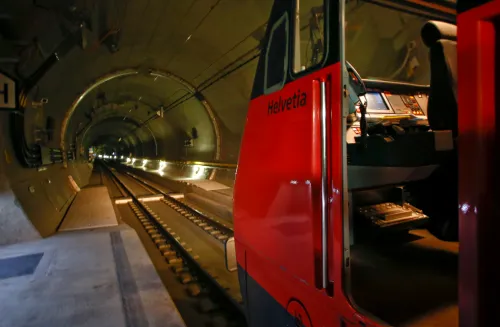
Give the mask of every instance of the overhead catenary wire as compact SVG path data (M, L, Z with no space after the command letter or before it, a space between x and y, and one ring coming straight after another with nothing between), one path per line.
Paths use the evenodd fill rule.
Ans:
M206 85L201 88L196 89L196 92L194 93L187 94L175 101L177 103L179 99L183 100L178 103L168 106L168 111L172 110L172 109L196 96L200 92L205 90L223 78L229 75L259 57L260 51L245 61L238 65L232 69L226 72L215 80ZM129 132L132 133L137 130L142 128L152 120L158 117L155 113L137 126L133 130ZM167 109L164 109L164 113L166 113Z
M186 101L187 101L213 85L222 79L228 76L251 62L260 56L261 44L260 44L253 48L252 48L203 81L196 87L194 92L185 94L174 101L164 109L164 113L168 112ZM242 44L256 32L254 30L227 50L206 68L195 77L195 79L199 77L214 65L222 58ZM204 21L215 8L219 5L222 0L218 0L210 9L200 21L189 36L184 42L184 45L203 23ZM148 118L136 128L134 130L141 128L147 124L152 120L159 117L155 114ZM231 69L230 68L254 52L256 52L249 58ZM169 61L166 66L179 54L182 49L180 49ZM197 0L195 0L188 9L184 16L188 14L191 8ZM267 20L263 24L259 25L256 30L265 26L268 22Z
M165 108L164 109L164 113L174 108L188 100L194 97L197 93L201 92L214 84L223 78L229 75L257 58L260 54L262 44L260 44L253 48L252 48L240 56L206 79L197 86L194 93L187 93L178 98ZM254 30L230 48L222 55L212 63L194 78L195 79L202 75L206 71L226 55L235 49L254 34L255 30ZM254 51L258 51L251 58L236 66L234 69L227 70L236 63L243 59ZM256 31L264 26L269 22L267 21L257 27ZM153 119L156 116L152 116L144 122L146 123Z
M193 0L187 9L184 14L179 20L181 22L185 20L191 11L194 6L199 0ZM172 37L175 32L179 26L176 25L165 39L167 40L171 40Z
M256 59L260 56L260 51L232 69L224 73L211 82L200 87L195 90L195 92L184 96L178 99L164 109L164 114L171 110L194 97L201 92L205 90L219 81L225 77L233 73L244 66ZM211 80L212 78L207 79Z
M210 7L209 11L205 14L192 31L188 36L181 46L180 46L178 51L170 58L166 65L168 67L173 60L181 53L184 47L184 46L191 38L196 32L198 29L204 22L213 11L221 2L223 0L218 0L215 4Z
M166 113L174 108L198 95L201 92L205 90L227 76L258 58L262 49L262 44L261 44L251 49L227 65L205 80L198 85L193 93L183 95L174 101L164 109L164 113ZM195 77L195 79L202 75L203 73L211 67L219 60L237 47L254 34L255 30L239 42L238 42L215 61L208 66L208 67ZM258 52L252 56L247 60L233 68L228 71L225 71L236 63L241 60L256 50ZM256 29L258 29L266 25L269 22L267 21L261 25ZM309 23L302 27L301 26L301 31L305 29L309 26Z
M165 113L173 109L179 105L187 101L195 96L207 88L219 81L226 76L247 64L249 62L245 61L243 65L239 65L233 69L228 72L222 73L219 71L200 84L192 93L188 93L178 98L167 106L164 110ZM255 57L252 57L251 60L255 59ZM234 63L234 62L230 64L232 65ZM220 74L220 76L216 76Z
M232 51L234 50L253 35L254 35L255 31L265 26L268 22L267 20L262 24L258 27L258 28L254 30L241 40L235 44L230 48L226 51L208 66L203 70L196 76L195 75L194 80L198 79L198 78L211 68L218 62L228 54Z
M253 52L260 51L260 47L258 46L249 50L240 56L230 63L228 64L208 78L202 82L197 86L198 89L203 87L211 82L211 80L219 78L218 77L218 75L223 75L225 71L235 64L241 60L242 60Z

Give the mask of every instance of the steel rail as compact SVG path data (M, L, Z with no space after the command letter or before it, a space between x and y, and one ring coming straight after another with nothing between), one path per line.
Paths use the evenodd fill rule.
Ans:
M185 263L196 271L198 277L201 277L200 282L211 290L214 290L220 298L225 299L227 303L233 307L238 313L244 316L244 309L240 300L235 298L228 294L225 287L224 287L217 281L216 276L211 276L197 260L196 256L189 249L185 248L182 242L168 231L157 219L148 207L141 202L138 198L119 178L104 162L103 165L109 173L112 179L114 179L128 194L132 200L132 203L139 208L142 213L158 231L162 235L168 240L168 242Z
M184 210L188 211L188 215L190 213L195 215L202 219L207 223L212 225L213 227L218 229L229 237L232 237L234 232L233 229L223 224L208 217L202 212L174 198L169 194L157 188L146 181L140 178L129 172L126 172L127 175L132 178L139 183L144 185L148 187L159 194L161 194L168 199L168 201L173 203ZM223 239L217 239L224 244L225 238Z

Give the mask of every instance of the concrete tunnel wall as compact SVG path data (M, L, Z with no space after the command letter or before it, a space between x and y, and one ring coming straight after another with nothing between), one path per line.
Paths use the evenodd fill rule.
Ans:
M70 175L79 187L86 185L90 176L91 168L87 162L71 162L66 169L60 164L45 166L45 170L40 171L36 169L22 167L16 157L10 136L10 127L8 113L0 113L0 145L2 149L2 157L0 161L0 245L22 242L48 236L55 232L65 213L77 192L71 184L69 177Z

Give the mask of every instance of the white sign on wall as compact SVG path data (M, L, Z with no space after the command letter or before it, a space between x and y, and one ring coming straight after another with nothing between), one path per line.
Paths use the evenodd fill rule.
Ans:
M17 105L16 90L16 82L12 79L4 74L0 73L0 109L16 109Z

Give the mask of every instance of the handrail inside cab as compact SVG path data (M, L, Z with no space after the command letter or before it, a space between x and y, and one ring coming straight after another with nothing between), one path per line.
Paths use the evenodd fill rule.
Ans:
M379 89L384 91L397 92L401 91L404 92L430 92L430 85L423 85L411 83L402 82L390 81L375 79L362 79L368 90L374 90Z
M425 0L362 0L364 1L395 9L402 12L406 12L426 18L430 20L438 20L456 24L456 1L448 0L431 0L433 1Z

